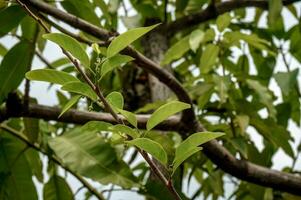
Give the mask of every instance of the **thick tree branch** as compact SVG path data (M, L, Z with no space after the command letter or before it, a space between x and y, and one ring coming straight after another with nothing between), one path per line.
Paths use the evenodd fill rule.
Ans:
M238 160L215 140L204 144L204 152L216 165L226 172L243 180L257 184L277 189L295 194L301 195L301 177L286 173L268 169L243 160ZM144 56L130 47L128 47L122 52L133 57L137 65L156 76L159 80L165 84L176 94L180 101L188 103L192 105L192 102L187 92L177 80L173 76ZM111 35L107 32L91 24L72 15L63 12L42 2L35 0L29 0L25 2L38 10L57 18L67 23L72 26L80 29L94 36L106 41ZM183 130L189 134L196 132L206 131L199 123L196 118L192 108L184 112L181 122Z
M232 1L227 1L219 3L216 3L213 10L212 11L213 7L209 6L204 10L185 16L174 21L169 23L167 26L167 30L168 30L170 34L175 34L175 33L184 29L201 23L215 18L220 15L227 12L232 11L236 9L250 7L255 7L264 9L268 9L268 1L266 0L230 0ZM299 1L301 0L284 0L282 5L288 5Z

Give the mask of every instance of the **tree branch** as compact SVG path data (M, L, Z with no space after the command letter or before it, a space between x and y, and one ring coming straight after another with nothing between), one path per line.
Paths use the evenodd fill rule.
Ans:
M301 195L301 177L291 174L277 171L262 167L243 160L238 160L215 140L214 140L204 144L204 152L210 160L211 160L224 171L243 180L257 184L288 192L299 195ZM128 47L122 52L134 58L137 65L151 73L170 88L177 96L179 100L193 105L189 95L179 82L174 77L152 61L130 47ZM27 0L26 3L34 7L38 10L57 18L67 23L72 26L80 29L94 36L106 41L113 35L108 32L93 25L70 14L65 13L40 1L34 0ZM193 109L189 109L184 112L181 121L182 130L188 134L205 131L205 130L198 121L194 113ZM227 12L226 8L219 7L220 11L217 12ZM244 3L249 1L243 0ZM288 1L291 3L296 1ZM234 2L227 2L230 4Z
M242 8L253 7L265 9L268 9L268 1L266 0L230 0L232 1L227 1L215 4L215 10L216 11L212 12L212 7L208 6L206 9L183 17L171 22L167 25L167 29L172 35L184 29L201 23L215 18L220 15L224 13L232 11L236 9ZM299 1L301 0L283 0L283 5L288 5Z

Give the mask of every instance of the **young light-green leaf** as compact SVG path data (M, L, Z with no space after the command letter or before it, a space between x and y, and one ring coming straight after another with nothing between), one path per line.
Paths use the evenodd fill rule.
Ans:
M147 33L158 26L160 24L156 24L151 26L145 27L141 27L133 29L130 30L118 36L112 41L107 50L107 57L111 57L115 55L121 51L133 42Z
M75 82L70 82L66 84L63 85L61 89L66 91L71 92L85 96L89 98L95 102L97 101L97 96L93 90L87 84L82 82L77 81Z
M69 82L72 82L79 81L78 79L71 75L65 72L61 71L54 70L50 69L36 69L38 70L33 70L29 72L26 73L26 78L30 80L41 81L57 84L63 85Z
M189 41L190 49L194 51L195 52L196 52L200 45L203 41L205 37L205 33L202 30L198 29L194 31L189 35Z
M116 109L123 109L124 103L124 99L121 93L114 91L115 92L110 92L112 93L108 94L106 98L110 105L114 107Z
M220 15L217 19L216 24L219 31L222 32L225 28L229 26L231 21L231 17L229 13L224 13L226 14Z
M82 95L76 95L74 96L66 103L61 112L59 116L57 117L59 118L67 111L75 104L77 103L81 96Z
M51 41L55 43L69 52L76 58L80 61L83 66L88 67L90 66L90 63L89 58L82 46L76 40L69 36L61 33L52 33L48 34L44 34L43 37L44 38Z
M129 62L133 60L133 58L129 56L117 54L117 55L114 56L107 59L103 64L101 68L101 76L103 77L109 72L120 66L125 63Z
M150 130L163 121L172 115L177 113L185 109L187 109L191 107L190 105L182 102L176 101L172 101L166 104L165 104L156 110L151 116L147 122L147 128L148 132Z
M167 155L163 147L158 143L150 139L146 138L138 138L127 142L128 144L133 145L145 151L150 154L164 165L167 164Z
M219 47L213 44L208 44L210 45L207 45L203 53L202 54L200 61L200 68L202 73L205 74L209 72L212 68L213 65L215 64L218 57L219 51Z
M173 163L173 173L174 173L178 166L193 154L200 150L201 150L199 146L205 143L218 137L220 137L224 135L224 133L214 132L198 132L200 133L195 133L193 134L185 140L176 148L175 157Z
M135 130L125 125L121 124L117 124L117 125L112 126L109 128L110 130L120 132L130 136L135 139L136 138L140 137L139 136L139 133Z

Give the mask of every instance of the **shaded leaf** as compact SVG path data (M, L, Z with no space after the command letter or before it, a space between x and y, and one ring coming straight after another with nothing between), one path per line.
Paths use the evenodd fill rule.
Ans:
M110 92L112 93L108 94L106 98L110 105L114 107L116 109L123 109L124 104L124 100L122 94L118 92L114 91L115 92Z
M219 51L219 47L213 44L208 44L210 45L207 45L200 59L200 63L199 65L202 73L205 74L211 71L214 64L215 64L218 57Z
M125 125L120 124L116 124L118 125L115 125L109 128L110 130L122 133L130 136L135 139L136 138L140 137L139 136L139 133L135 130Z
M300 69L296 69L290 72L279 72L276 74L274 76L277 83L281 89L281 90L284 95L288 95L292 89L296 89L294 87L297 82L297 78L299 70Z
M229 13L225 13L225 14L218 16L216 23L218 30L221 32L230 25L231 21L231 17Z
M29 140L29 141L33 142L33 143L38 141L39 137L39 119L31 118L24 117L23 119L25 130L24 128L24 133Z
M0 37L4 36L6 34L12 30L13 28L17 27L20 22L26 15L26 14L22 8L20 6L16 5L14 6L10 6L0 12Z
M74 96L66 103L61 112L59 116L57 117L59 118L74 105L76 104L81 97L81 95L76 95Z
M102 77L106 75L109 72L120 66L125 63L129 62L133 60L133 58L129 56L117 54L117 55L114 56L107 59L103 64L101 68L101 75Z
M168 49L164 56L164 59L162 61L162 65L168 64L169 63L174 60L181 58L190 48L189 43L189 35L181 39L176 43Z
M117 107L118 112L120 112L126 119L130 124L137 128L137 119L135 114L131 112L125 110L119 109Z
M43 189L43 199L46 200L70 200L74 199L73 196L71 189L65 180L65 179L59 176L55 175L53 175L45 185Z

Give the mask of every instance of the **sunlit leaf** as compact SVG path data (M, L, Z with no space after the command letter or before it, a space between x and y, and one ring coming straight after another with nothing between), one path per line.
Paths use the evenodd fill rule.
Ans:
M71 92L85 96L89 98L94 101L97 101L97 97L98 98L96 94L91 88L88 84L81 82L78 81L74 82L69 82L63 85L61 89L66 91Z
M162 61L162 65L167 64L174 60L181 58L190 48L189 43L189 36L186 36L180 40L168 49L164 56L164 59Z
M107 95L106 100L107 98L108 103L112 106L117 109L123 109L124 104L124 100L122 94L118 92L116 92L114 91Z
M219 50L220 50L219 47L213 44L208 44L210 45L207 45L200 59L200 63L199 65L202 73L206 74L212 70L212 68L216 62L217 58L218 58Z
M125 63L127 63L133 60L133 58L129 56L124 55L120 55L118 54L114 56L109 58L105 61L101 67L101 75L102 77L106 75L109 72L120 66Z
M61 112L59 116L57 117L59 118L74 105L77 103L81 96L82 95L76 95L74 96L66 103Z

